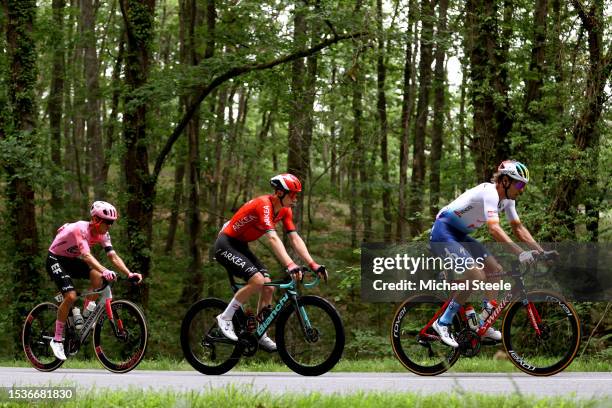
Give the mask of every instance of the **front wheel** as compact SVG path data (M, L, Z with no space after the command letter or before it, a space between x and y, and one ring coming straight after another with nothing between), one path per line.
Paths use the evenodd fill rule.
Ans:
M45 302L34 307L27 317L24 324L22 332L22 345L27 359L37 370L47 372L53 371L60 367L64 361L56 358L51 349L49 343L55 334L55 323L57 319L58 305L49 302Z
M404 367L416 374L424 376L431 376L440 374L448 370L457 360L460 356L460 348L452 348L442 343L439 336L430 325L431 320L444 304L444 300L435 296L423 294L413 296L402 303L395 313L391 327L391 341L394 354ZM459 319L456 315L453 321L453 328L455 333L459 331L461 327ZM428 330L422 330L429 325Z
M517 302L512 305L504 318L502 330L504 347L513 364L522 371L528 374L538 376L546 376L555 374L566 368L574 359L578 350L580 342L580 323L576 312L572 305L564 300L561 295L545 291L535 291L527 294L528 303ZM538 327L541 334L537 334L534 324Z
M138 365L144 356L148 340L148 330L146 320L143 313L137 305L127 300L113 300L111 304L112 321L105 312L100 317L94 327L93 339L94 351L101 364L110 371L116 373L125 373L130 371Z
M227 306L227 302L214 298L206 298L198 301L191 306L183 319L180 333L181 345L185 358L195 370L207 375L221 375L232 369L238 362L242 354L242 348L235 342L225 337L218 326L216 320L216 316L222 313ZM236 313L233 320L235 330L239 327Z
M282 310L276 325L276 340L279 356L288 367L299 374L307 376L316 376L327 372L333 368L340 359L344 349L345 335L341 318L333 305L324 299L316 296L303 296L297 298L297 309L295 304L290 304Z

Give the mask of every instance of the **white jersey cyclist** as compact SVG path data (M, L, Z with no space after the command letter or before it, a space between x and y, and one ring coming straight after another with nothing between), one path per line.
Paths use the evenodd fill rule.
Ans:
M515 200L509 199L504 199L500 200L494 183L483 183L466 191L449 204L440 210L436 217L456 229L468 235L486 223L499 223L499 212L505 212L508 221L513 222L519 222L519 217L515 205Z

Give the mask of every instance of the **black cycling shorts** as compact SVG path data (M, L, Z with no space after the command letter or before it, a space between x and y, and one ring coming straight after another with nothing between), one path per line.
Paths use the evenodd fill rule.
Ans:
M224 266L229 273L246 281L256 274L261 273L265 278L269 276L267 268L263 264L250 250L247 243L238 240L221 233L218 237L215 243L215 258L220 264Z
M76 290L73 283L72 278L86 279L90 279L90 267L86 262L79 258L74 258L59 256L49 252L46 263L46 269L48 274L60 290L62 294L67 292Z

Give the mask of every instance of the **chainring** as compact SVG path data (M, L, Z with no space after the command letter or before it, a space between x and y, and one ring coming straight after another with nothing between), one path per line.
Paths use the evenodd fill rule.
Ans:
M242 348L242 352L243 356L248 357L255 355L258 350L259 346L258 339L254 333L250 333L246 331L244 331L239 334L238 339L239 343Z
M465 328L459 332L455 335L455 339L459 345L460 354L466 357L473 357L479 354L481 347L481 339L475 331L470 328Z

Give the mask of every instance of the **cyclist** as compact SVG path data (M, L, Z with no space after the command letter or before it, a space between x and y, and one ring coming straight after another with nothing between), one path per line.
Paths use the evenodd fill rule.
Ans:
M490 183L483 183L466 191L448 205L441 209L437 215L430 234L430 247L435 255L445 258L483 258L484 268L474 267L466 270L464 276L466 280L487 280L487 275L497 275L497 279L489 279L489 281L498 281L503 268L480 242L468 235L485 224L495 241L505 243L508 249L517 255L521 263L530 263L534 261L534 254L545 252L544 251L520 220L515 207L515 201L524 191L529 179L529 171L525 165L515 160L505 160L499 166ZM431 325L444 343L457 348L458 344L449 331L449 327L461 305L468 299L470 292L465 291L455 294L444 313ZM499 212L504 212L511 225L513 233L519 240L526 243L531 250L524 250L511 239L502 228L499 221ZM490 302L498 295L496 290L485 291L480 324L483 325L483 316L490 314L496 302ZM482 337L501 341L501 332L490 327Z
M80 221L65 224L59 228L50 248L46 263L47 272L59 288L63 296L63 300L58 310L54 337L50 342L50 346L57 359L66 360L63 344L63 336L65 324L69 311L76 300L77 296L72 278L90 279L92 287L100 287L102 283L102 277L110 282L116 278L116 274L100 264L90 251L92 245L99 244L103 247L109 259L117 269L132 279L138 278L139 284L143 277L137 273L132 273L112 247L109 232L110 227L118 218L118 213L114 206L107 202L101 201L95 201L92 205L90 211L91 221ZM86 301L95 300L94 296Z
M287 173L271 177L270 183L274 190L273 194L259 196L244 204L222 228L215 243L215 259L224 266L228 272L246 281L246 285L237 291L224 312L217 316L217 322L224 336L235 341L239 340L233 328L232 318L236 310L249 299L252 294L259 292L260 296L257 308L258 314L271 304L274 288L263 285L271 280L267 269L262 263L249 249L248 243L265 235L277 259L286 267L289 274L296 279L301 279L301 271L288 254L275 229L276 222L282 222L292 247L299 256L323 279L327 280L327 272L324 266L315 262L310 255L304 242L297 232L292 219L292 210L298 199L298 195L302 190L302 184L296 176ZM265 332L259 341L260 347L269 352L276 351L276 345Z

